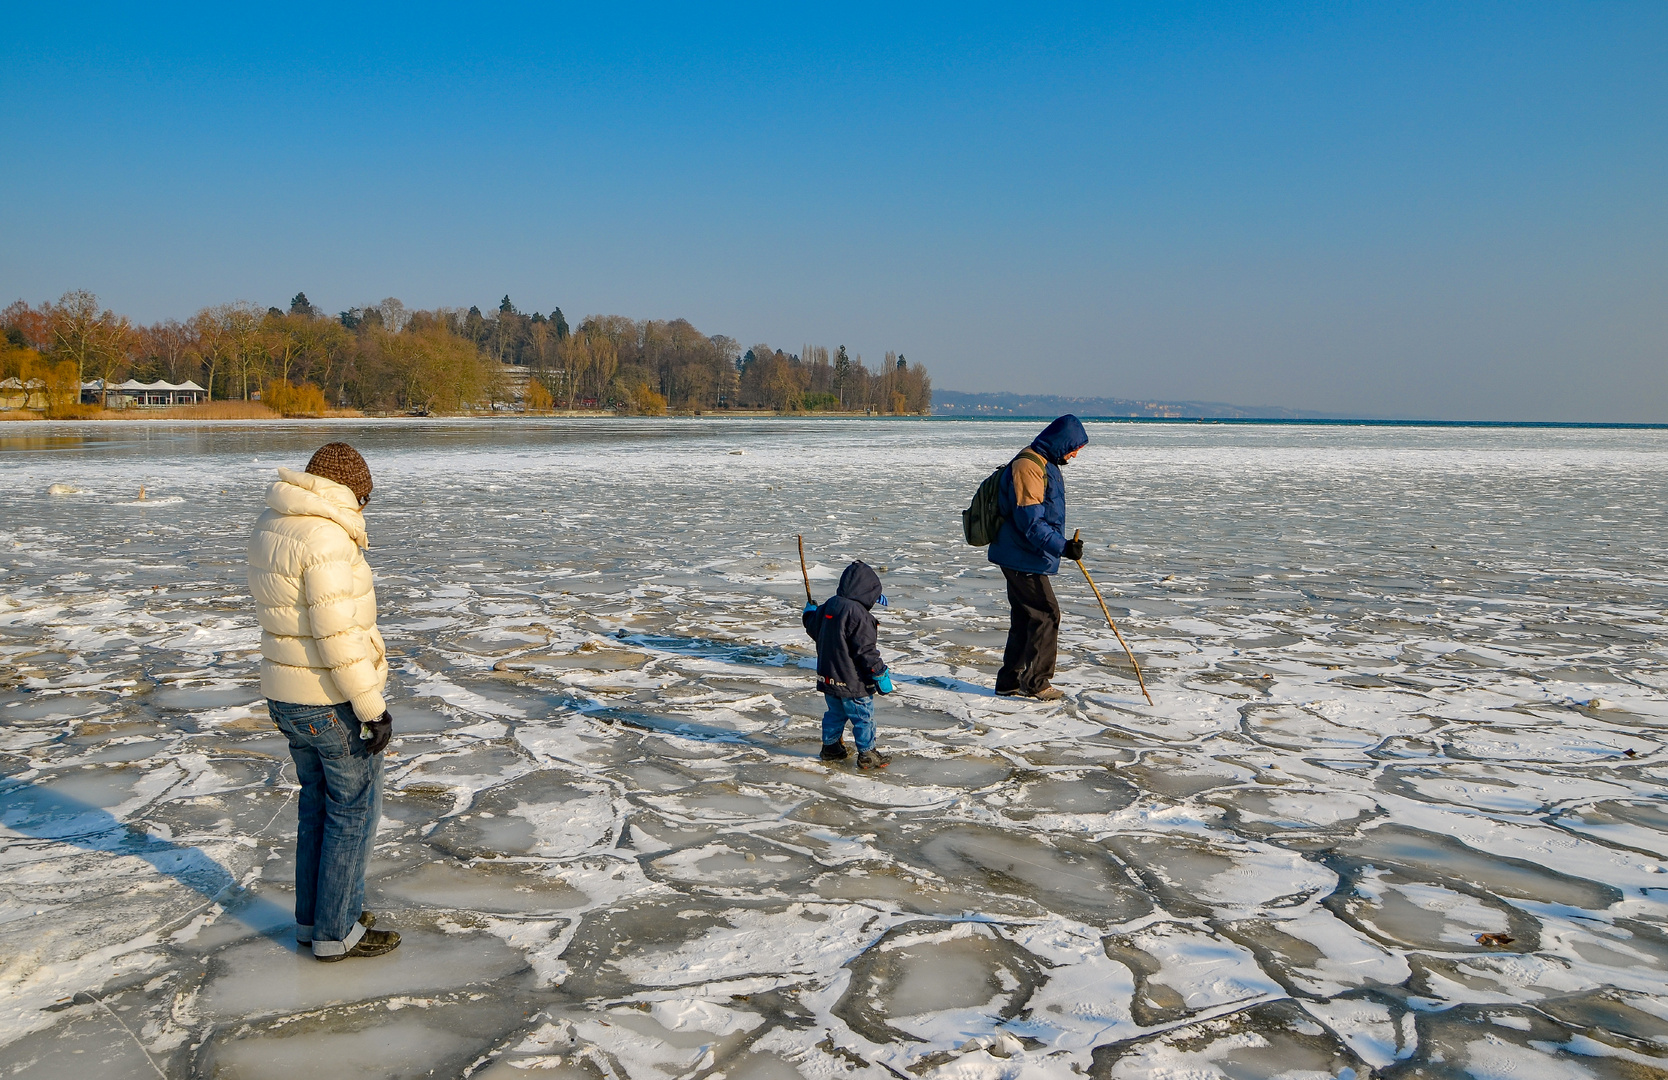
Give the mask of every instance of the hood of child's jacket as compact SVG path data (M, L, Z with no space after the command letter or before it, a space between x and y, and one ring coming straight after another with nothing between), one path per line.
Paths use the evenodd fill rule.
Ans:
M861 604L866 608L871 608L882 594L882 584L876 572L864 562L858 560L850 564L842 574L837 591L838 595Z
M1056 465L1064 464L1066 455L1086 445L1089 440L1081 421L1074 415L1067 414L1059 417L1046 427L1032 443L1032 447Z

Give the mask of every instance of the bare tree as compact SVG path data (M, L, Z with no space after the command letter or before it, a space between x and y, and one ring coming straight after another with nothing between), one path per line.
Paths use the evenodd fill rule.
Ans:
M176 384L185 381L192 373L197 361L196 355L197 333L194 325L170 319L142 329L140 349L145 355L155 360L167 374L168 381Z
M256 368L265 352L259 339L264 311L254 304L243 300L203 309L191 321L197 336L197 350L206 373L211 399L214 395L214 382L223 369L229 381L236 380L243 398L248 399L250 373L259 374Z
M108 309L100 310L97 296L83 289L64 293L56 305L49 305L47 317L51 351L58 357L75 363L78 380L86 382L90 371L98 372L107 382L128 360L133 344L132 323L124 316L118 316Z
M375 306L382 316L382 324L384 328L392 332L399 332L404 330L412 315L398 298L388 297Z

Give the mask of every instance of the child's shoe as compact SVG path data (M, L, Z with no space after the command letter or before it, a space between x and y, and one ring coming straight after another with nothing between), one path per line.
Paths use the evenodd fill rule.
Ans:
M848 752L842 740L831 744L824 744L821 749L820 758L824 761L836 761L845 760L848 756Z
M859 768L865 770L886 768L891 762L890 756L883 754L877 748L859 752L857 763Z

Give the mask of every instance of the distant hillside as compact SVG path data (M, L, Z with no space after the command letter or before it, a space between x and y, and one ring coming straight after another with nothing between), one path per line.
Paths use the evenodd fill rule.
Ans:
M1223 418L1268 419L1323 419L1327 414L1269 406L1243 406L1211 402L1152 401L1097 397L1083 397L1002 393L966 393L935 388L932 395L932 412L934 416L1005 417L1052 417L1067 413L1088 417Z

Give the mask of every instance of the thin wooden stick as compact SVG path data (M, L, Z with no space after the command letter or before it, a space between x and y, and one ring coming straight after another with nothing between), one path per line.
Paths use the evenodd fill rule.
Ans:
M1094 593L1110 626L1131 662L1137 676L1142 693L1151 707L1154 703L1146 688L1140 667L1133 654L1117 627L1095 583L1081 560L1074 560ZM1080 529L1074 533L1074 540L1080 538Z
M803 538L803 534L797 536L798 541L799 557L801 564L808 604L814 604L815 602L812 596L808 573L805 560Z

